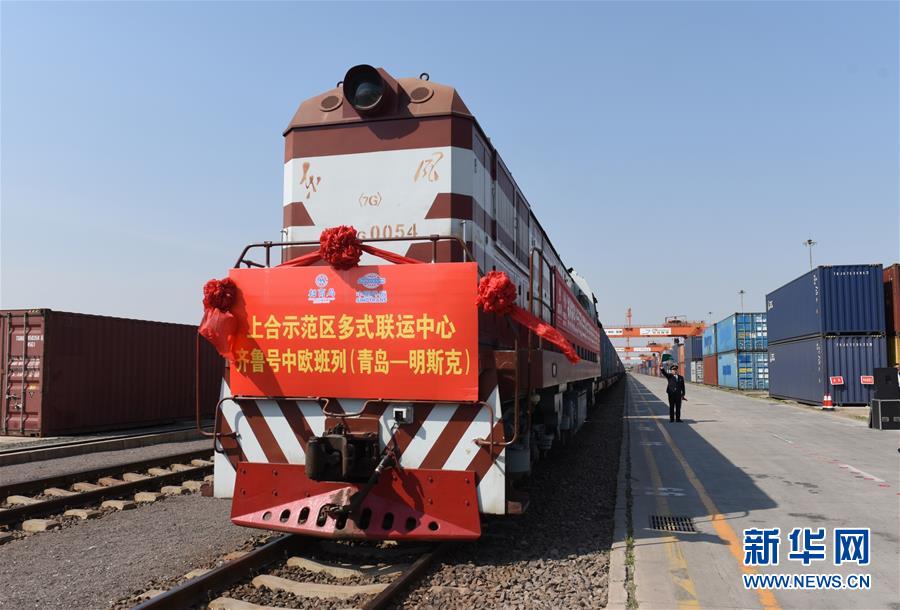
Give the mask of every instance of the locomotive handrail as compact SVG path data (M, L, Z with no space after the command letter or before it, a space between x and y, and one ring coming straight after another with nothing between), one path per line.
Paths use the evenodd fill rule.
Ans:
M265 241L260 243L253 243L245 246L233 268L240 268L243 263L246 267L267 268L271 267L271 248L281 248L297 246L320 246L320 241L302 241L280 242ZM465 241L460 237L453 235L446 235L433 234L426 236L399 237L383 238L372 238L360 239L360 243L409 242L431 241L432 245L432 263L436 262L437 256L437 244L441 241L453 241L459 244L466 257L465 262L474 261L475 258ZM265 248L265 265L246 258L249 252L257 248Z
M218 422L222 404L229 400L235 402L242 400L255 400L259 398L245 395L232 395L222 397L217 403L215 408L213 426L213 432L211 433L200 430L201 434L205 436L212 437L214 441L214 451L217 453L224 453L224 451L219 451L217 447L217 443L220 437L233 438L237 438L237 432L233 431L227 434L219 432ZM330 401L330 398L306 396L307 397L280 397L278 400L318 402L324 413Z

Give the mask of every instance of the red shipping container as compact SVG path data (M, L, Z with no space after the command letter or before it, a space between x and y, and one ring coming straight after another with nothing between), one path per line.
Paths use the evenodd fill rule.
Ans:
M718 385L718 361L716 355L712 355L703 357L703 383L707 385Z
M885 312L886 322L886 331L889 338L892 335L900 335L900 263L897 263L885 268L883 273L884 283Z
M36 310L0 310L0 435L41 436L90 432L153 425L195 418L195 392L196 326L34 309ZM220 392L224 361L206 340L200 339L200 414L211 418Z

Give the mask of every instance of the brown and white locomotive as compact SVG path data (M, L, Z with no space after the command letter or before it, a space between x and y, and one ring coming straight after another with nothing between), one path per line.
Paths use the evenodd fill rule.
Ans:
M302 102L285 133L283 244L265 243L246 248L231 275L238 289L238 338L217 412L214 495L233 498L232 521L241 525L320 536L378 539L471 539L480 535L480 515L523 511L527 500L514 487L549 448L563 444L578 430L598 393L622 377L623 367L597 319L596 300L586 281L563 263L496 150L455 89L421 77L396 79L384 70L362 65L350 69L339 86ZM577 359L508 316L481 311L476 304L478 277L501 270L515 287L516 307L566 338ZM386 264L373 248L347 269L320 261L310 267L291 264L319 251L323 229L353 224L361 244L396 254L396 260L426 264Z

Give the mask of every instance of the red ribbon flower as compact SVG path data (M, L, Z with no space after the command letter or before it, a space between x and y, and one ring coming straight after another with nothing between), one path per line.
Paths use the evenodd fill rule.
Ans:
M204 285L203 292L204 297L203 302L204 308L214 308L227 313L231 308L237 296L237 287L231 278L225 278L221 280L215 279L210 280Z
M350 226L342 225L323 230L320 236L320 249L321 257L333 267L342 270L348 269L357 266L363 253L356 229Z

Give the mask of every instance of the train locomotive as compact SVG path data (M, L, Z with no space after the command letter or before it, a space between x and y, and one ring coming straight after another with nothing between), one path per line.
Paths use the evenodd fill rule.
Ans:
M384 539L475 539L481 534L481 514L511 514L525 511L529 499L516 486L547 451L564 445L580 427L597 395L622 377L625 369L599 322L594 295L585 279L564 265L500 156L455 89L427 78L395 78L383 69L361 64L350 69L337 87L302 102L286 130L282 241L247 245L228 277L208 292L227 296L219 303L210 295L204 322L209 337L229 360L215 422L215 497L232 497L232 521L238 525L331 538Z

